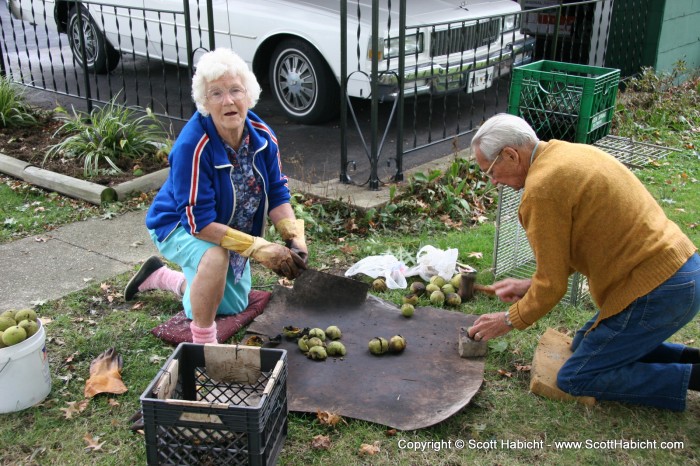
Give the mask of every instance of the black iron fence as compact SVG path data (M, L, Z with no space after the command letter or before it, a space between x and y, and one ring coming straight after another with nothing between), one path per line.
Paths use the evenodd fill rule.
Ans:
M0 22L1 54L1 73L12 80L30 87L84 100L89 111L95 103L105 103L114 99L123 104L143 109L148 108L158 115L178 119L187 119L194 110L189 97L194 52L208 48L213 38L201 33L210 16L206 14L207 4L197 2L195 11L190 11L190 2L170 2L168 10L133 6L124 7L116 2L73 0L50 2L39 0L3 0ZM192 25L191 17L197 17L204 21Z
M365 163L370 166L368 179L358 182L376 190L383 182L403 179L405 162L431 148L443 144L445 153L466 147L471 134L484 119L507 108L512 67L539 59L621 68L624 76L636 73L644 63L643 48L649 0L624 0L552 1L553 5L511 13L429 23L411 21L410 9L417 4L403 0L339 1L340 69L334 74L346 77L340 80L340 157L338 162L341 181L357 183L348 176L348 166ZM213 49L226 36L216 35L214 21L226 21L212 11L212 0L187 0L168 2L168 9L150 7L148 2L0 0L0 72L19 84L86 100L87 106L116 99L125 105L149 110L164 117L182 121L190 117L194 108L190 98L190 80L198 51ZM268 63L278 42L264 42L252 63L260 81L267 82ZM366 69L368 52L359 38L367 35L360 28L371 28L371 50L379 50L383 44L390 52L386 56L372 55L371 69ZM361 139L365 159L347 154L348 141ZM377 166L394 165L390 180L379 179ZM358 118L356 107L371 99L369 118ZM366 91L356 89L360 74L366 82ZM232 36L234 29L230 24L222 29ZM533 2L520 1L526 9Z

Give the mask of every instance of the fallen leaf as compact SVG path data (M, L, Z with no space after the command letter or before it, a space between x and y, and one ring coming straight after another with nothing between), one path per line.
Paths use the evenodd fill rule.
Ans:
M323 435L317 435L312 438L311 445L311 449L321 449L326 450L330 449L331 444L330 437Z
M499 369L498 371L497 369L498 374L502 376L510 378L512 377L512 373L504 370L503 369Z
M292 288L293 286L293 282L285 277L283 277L278 280L278 284L281 286L288 288Z
M90 399L85 399L75 402L67 402L68 408L60 408L61 411L64 411L64 417L67 419L71 419L74 414L78 414L85 410L89 403Z
M347 422L343 420L343 418L335 413L331 413L327 411L320 411L320 409L317 413L317 417L319 421L322 425L328 425L334 427L341 421L347 424Z
M350 245L344 245L339 248L342 253L346 254L350 254L354 253L355 249L356 248ZM339 244L340 243L345 242L345 238L341 238L337 240Z
M36 237L34 238L35 242L45 242L43 243L47 242L47 239L43 237Z
M166 359L164 356L154 355L149 358L149 362L152 363L158 363Z
M132 243L131 242L130 247L135 247L133 248L140 246L144 244L143 241L139 240Z
M395 429L389 429L385 431L385 435L388 437L392 437L396 435L397 434L397 430Z
M256 335L252 335L245 340L244 345L261 347L264 343L264 341L260 336Z
M469 259L470 258L474 258L481 259L483 258L483 253L481 252L472 252L468 254Z
M144 303L139 301L140 302L135 303L131 308L133 310L137 310L141 309L144 305Z
M120 404L117 400L113 398L109 398L108 400L108 404L112 407L116 407L120 406Z
M529 372L531 369L531 365L516 365L516 371L521 372Z
M104 291L108 291L111 287L106 282L105 284L104 282L100 284L100 288Z
M374 455L380 452L380 441L376 441L372 444L361 444L361 446L359 450L359 454L360 456L369 455Z
M105 442L104 441L99 443L98 442L100 437L97 437L93 438L90 434L86 434L83 438L87 444L86 448L85 446L85 451L89 452L90 451L94 451L101 450L101 449Z

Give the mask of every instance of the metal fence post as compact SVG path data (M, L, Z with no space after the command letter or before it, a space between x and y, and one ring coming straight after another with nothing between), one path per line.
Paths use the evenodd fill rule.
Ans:
M347 62L347 0L341 0L340 5L340 54L341 58L340 85L340 172L340 182L347 184L351 182L347 172L348 157L347 136L347 112L348 108L347 101L347 70L348 72Z
M403 143L404 107L404 93L405 61L405 47L406 25L406 0L401 0L399 8L399 48L402 52L399 54L397 82L398 81L398 111L396 123L397 125L396 163L396 172L393 177L393 181L404 181L403 166Z
M371 133L370 170L369 189L374 190L379 190L378 163L378 71L379 37L378 39L379 29L378 25L379 19L379 0L372 0L372 47L373 51L372 55L371 74L371 91L372 95L371 102Z
M194 74L193 53L192 41L191 32L192 34L191 24L189 4L189 0L183 0L184 21L185 25L185 37L186 45L187 61L188 71L191 78ZM193 114L196 110L196 105L194 102L191 103Z
M80 53L82 56L82 69L84 74L85 96L87 107L87 113L88 115L92 114L93 106L88 69L86 48L85 43L85 32L83 25L82 5L77 0L72 3L74 3L77 13L78 26L80 30Z
M0 46L0 77L5 77L6 75L6 70L2 46Z

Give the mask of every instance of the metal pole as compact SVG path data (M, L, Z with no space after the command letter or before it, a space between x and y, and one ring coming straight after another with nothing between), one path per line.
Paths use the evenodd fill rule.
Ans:
M85 45L85 38L83 26L82 6L76 0L75 5L77 13L79 30L81 39L80 44L80 53L82 57L82 67L84 75L84 81L88 116L92 113L93 107L88 70L87 65L87 55Z
M552 51L552 59L557 60L556 54L557 50L559 30L559 26L560 24L563 5L563 0L560 0L559 5L557 11L555 27L554 34L554 39Z
M214 24L213 13L212 0L206 0L207 6L208 23L209 33L209 49L210 51L215 49L215 43Z
M190 13L189 4L189 0L183 0L183 6L185 29L185 34L187 57L187 64L190 75L191 78L194 73L193 54L191 33L192 33ZM192 108L193 114L196 110L196 104L192 101Z
M403 181L404 177L403 170L403 137L404 115L404 97L405 57L406 13L406 0L401 0L399 8L399 49L400 51L398 65L398 74L397 78L398 84L398 113L396 123L397 127L396 156L396 172L393 178L394 181Z
M6 70L2 46L0 46L0 77L5 77L6 75Z
M341 0L340 7L340 49L341 58L340 81L340 154L340 182L348 184L351 180L347 174L347 163L348 159L347 148L347 73L348 69L347 64L347 0Z
M379 4L379 0L372 0L372 48L371 85L372 98L371 99L371 146L370 157L371 169L369 183L370 190L379 190L378 163L378 68L379 40L378 36L379 32L378 22Z

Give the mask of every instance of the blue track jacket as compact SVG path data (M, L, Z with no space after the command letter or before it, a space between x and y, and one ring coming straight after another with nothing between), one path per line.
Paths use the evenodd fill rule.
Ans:
M187 123L174 144L169 156L170 170L168 178L157 194L146 216L146 226L156 232L158 240L162 242L181 224L189 234L197 233L212 222L230 225L235 210L236 193L231 181L230 173L233 168L228 159L222 140L216 130L211 116L205 117L197 111ZM275 134L255 113L248 111L246 122L250 137L249 149L253 156L254 169L262 176L264 195L263 201L255 215L252 235L263 236L268 211L291 200L286 176L282 173L280 155Z

